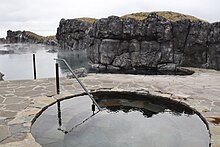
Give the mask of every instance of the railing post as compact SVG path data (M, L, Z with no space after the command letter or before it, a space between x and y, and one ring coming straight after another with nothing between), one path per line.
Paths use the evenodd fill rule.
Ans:
M60 90L59 81L59 68L58 63L55 64L56 74L56 86L57 94L60 94Z
M33 68L34 76L34 80L36 80L36 65L35 54L33 54Z
M65 59L61 59L57 58L59 59L55 59L53 60L59 61L63 61L66 65L70 71L77 81L87 94L91 100L92 100L94 105L96 105L99 110L101 111L102 109L101 108L95 100L88 90L84 85L79 79L74 72L70 66L66 61Z
M58 116L58 122L60 128L62 125L61 111L60 104L60 100L57 100L57 104Z

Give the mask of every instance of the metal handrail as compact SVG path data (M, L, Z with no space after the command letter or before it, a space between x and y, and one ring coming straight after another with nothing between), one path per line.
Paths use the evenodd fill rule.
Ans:
M56 60L56 58L53 60L59 61L63 61L66 65L72 74L76 79L77 81L87 94L90 98L92 101L97 107L101 112L102 109L101 108L90 93L83 83L81 82L74 72L70 66L66 61L65 59L61 59L57 58Z

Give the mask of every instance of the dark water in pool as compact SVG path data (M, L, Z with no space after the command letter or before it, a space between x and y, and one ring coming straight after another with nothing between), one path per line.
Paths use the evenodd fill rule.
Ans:
M31 129L32 134L38 143L39 143L44 147L117 147L192 147L209 147L209 134L206 126L200 118L200 117L192 112L176 112L177 109L173 110L169 109L169 106L163 104L159 105L147 100L118 99L116 98L108 99L101 99L97 102L104 110L100 111L96 110L94 115L91 109L91 101L88 96L79 96L71 99L60 101L60 107L58 107L57 103L51 106L42 113L36 120Z

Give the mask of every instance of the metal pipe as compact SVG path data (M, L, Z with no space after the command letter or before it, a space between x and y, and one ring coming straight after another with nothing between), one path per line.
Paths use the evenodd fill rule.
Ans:
M60 94L60 90L59 81L59 70L58 63L55 64L56 74L56 86L57 94Z
M33 54L33 64L34 76L34 80L36 80L36 67L35 54Z
M95 105L96 105L99 110L101 110L101 108L97 103L93 97L82 82L81 82L74 72L70 66L66 61L65 59L61 59L57 58L59 59L53 59L55 60L64 62L72 74L76 79L77 81L87 94Z
M57 100L57 104L58 116L58 122L60 128L62 125L61 111L60 104L60 100Z

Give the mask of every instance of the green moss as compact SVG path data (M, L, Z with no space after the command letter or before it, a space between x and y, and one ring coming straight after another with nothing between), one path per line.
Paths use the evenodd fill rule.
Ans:
M143 12L128 14L121 17L124 18L133 18L137 20L142 20L146 18L147 18L148 15L152 13L156 13L156 14L172 21L176 21L184 19L188 19L192 21L194 20L198 20L203 21L205 20L202 20L190 15L187 15L175 12L167 11L160 11L156 12Z

